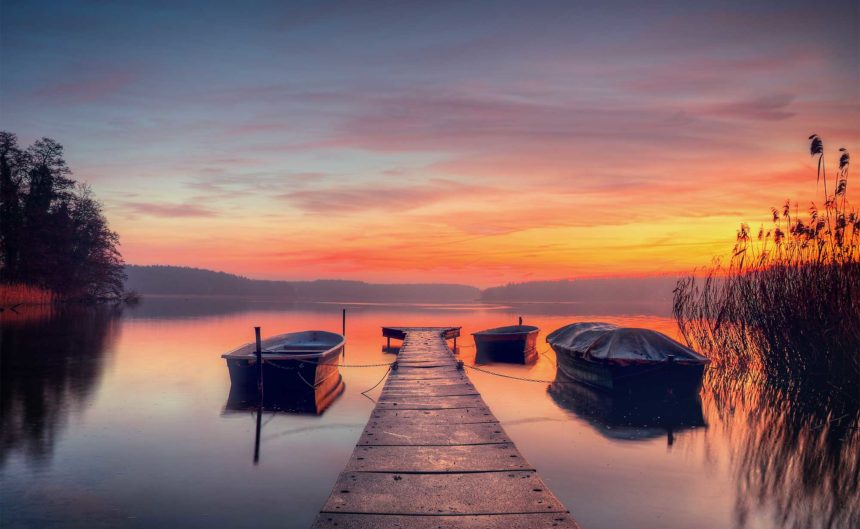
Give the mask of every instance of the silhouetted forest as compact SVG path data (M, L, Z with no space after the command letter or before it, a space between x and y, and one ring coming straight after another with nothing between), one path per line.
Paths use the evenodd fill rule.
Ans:
M122 297L124 277L123 262L117 247L119 240L117 234L109 229L100 204L92 195L89 187L75 182L63 156L63 146L50 138L42 138L26 148L19 147L16 135L0 130L0 279L3 283L32 285L48 289L61 299L101 299Z

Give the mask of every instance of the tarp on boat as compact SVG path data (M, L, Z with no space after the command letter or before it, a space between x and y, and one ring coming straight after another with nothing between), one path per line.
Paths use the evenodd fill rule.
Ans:
M686 364L707 364L708 359L662 333L649 329L620 327L614 324L599 322L581 322L569 325L556 330L547 336L547 341L557 352L561 351L576 355L588 360L619 364L657 363L671 361Z

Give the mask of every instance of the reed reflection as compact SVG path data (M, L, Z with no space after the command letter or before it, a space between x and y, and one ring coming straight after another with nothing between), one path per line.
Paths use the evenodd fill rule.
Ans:
M703 400L707 416L719 425L721 435L728 450L737 489L735 515L737 527L747 527L752 514L763 509L770 509L777 525L787 529L815 528L832 529L860 526L860 397L855 388L848 390L810 381L796 381L778 384L761 379L726 377L715 371L706 379Z
M47 462L71 414L81 412L87 405L102 375L105 358L117 336L119 309L106 307L58 307L54 308L36 307L22 309L19 315L6 310L0 317L0 338L2 361L0 374L0 469L14 455L21 454L32 464L40 465Z

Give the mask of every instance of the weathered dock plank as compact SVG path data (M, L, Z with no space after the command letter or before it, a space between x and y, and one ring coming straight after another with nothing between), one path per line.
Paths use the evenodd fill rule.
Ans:
M346 467L346 471L386 472L391 473L439 473L462 472L500 472L514 470L533 470L511 442L502 444L447 446L360 446Z
M323 513L318 517L312 529L437 529L441 528L458 529L577 529L578 525L568 516L553 514L529 514L523 515L511 514L449 516L445 517L429 516L411 516Z
M429 409L452 408L486 407L480 395L466 395L462 396L453 396L442 399L435 399L431 400L421 396L399 397L388 397L382 396L378 401L377 408L384 409Z
M405 421L419 421L424 423L441 424L450 424L484 422L498 422L488 408L454 408L452 409L417 410L395 409L375 409L371 416L371 420L376 419L384 420L401 419Z
M549 490L515 446L456 361L444 340L459 335L459 328L398 328L385 328L385 335L405 339L398 353L398 369L392 372L384 386L377 404L344 471L340 476L314 524L314 529L352 528L361 529L391 528L414 529L535 529L548 528L577 529L577 525L565 507Z
M494 444L511 442L509 438L503 432L498 423L483 423L457 424L442 428L437 424L405 423L401 421L373 421L367 426L358 442L359 446L376 445L444 445Z
M563 505L551 494L546 494L546 487L534 471L511 471L507 472L428 474L394 474L359 472L342 473L322 511L329 512L364 513L374 514L381 513L416 515L488 514L559 513L567 512Z

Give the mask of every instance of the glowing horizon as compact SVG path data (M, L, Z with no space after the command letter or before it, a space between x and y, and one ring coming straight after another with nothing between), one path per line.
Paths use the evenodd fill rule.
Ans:
M80 2L48 7L31 3L3 6L2 128L17 133L22 145L46 135L62 143L77 179L91 184L121 242L127 263L193 266L270 279L344 278L381 282L457 282L481 287L529 280L684 273L729 252L739 223L767 223L770 207L791 200L821 202L806 139L813 132L822 135L831 163L841 145L860 154L860 59L858 6L852 1L814 10L799 2L727 3L722 9L686 3L644 11L631 1L586 8L547 2L538 7L501 3L366 6L321 3L265 4L248 9L215 2L202 9L177 5L152 7Z

